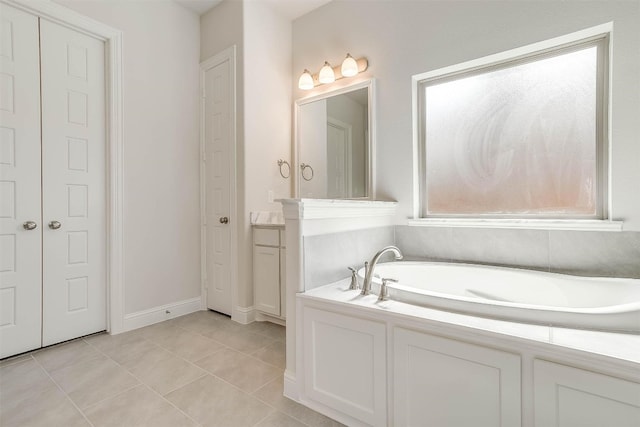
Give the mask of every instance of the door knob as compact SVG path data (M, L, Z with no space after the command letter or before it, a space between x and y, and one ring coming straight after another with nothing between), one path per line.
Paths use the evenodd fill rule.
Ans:
M229 220L228 217L221 217L219 220L220 223L223 224L228 224Z
M49 228L55 230L60 228L62 224L58 221L50 221L48 224Z
M37 223L33 221L27 221L23 223L23 228L26 230L33 230L37 228Z

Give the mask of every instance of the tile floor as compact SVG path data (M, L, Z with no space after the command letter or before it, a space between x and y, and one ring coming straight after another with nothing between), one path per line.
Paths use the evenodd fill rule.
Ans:
M50 427L95 426L222 426L229 427L252 426L260 427L337 426L341 424L283 397L283 372L285 365L285 332L283 327L267 322L256 322L249 325L240 325L215 312L202 311L119 335L98 334L30 353L0 362L0 426L46 426Z

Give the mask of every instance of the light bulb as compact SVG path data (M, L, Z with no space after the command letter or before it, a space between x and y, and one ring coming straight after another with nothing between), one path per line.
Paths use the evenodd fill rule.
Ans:
M354 76L358 74L358 65L355 59L348 53L346 57L342 63L341 70L341 74L345 77L350 77Z
M324 84L329 83L331 83L335 81L335 75L333 69L329 63L325 61L324 65L321 69L319 73L319 82Z
M299 89L305 90L309 90L314 88L314 84L312 75L310 73L306 68L300 77L298 84Z

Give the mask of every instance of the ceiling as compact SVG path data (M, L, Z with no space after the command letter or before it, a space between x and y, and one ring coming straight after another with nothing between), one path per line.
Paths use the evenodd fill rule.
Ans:
M203 14L221 2L223 0L173 0L188 9L193 11L199 15Z
M305 14L331 1L332 0L244 0L248 2L260 2L268 4L278 13L284 17L292 21ZM200 15L205 13L212 8L219 4L223 0L173 0L186 8L191 10Z

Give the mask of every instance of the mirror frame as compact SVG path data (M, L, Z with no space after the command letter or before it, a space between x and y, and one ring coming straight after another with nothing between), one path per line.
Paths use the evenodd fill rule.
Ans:
M367 165L367 172L366 197L351 198L339 199L342 200L375 200L375 175L374 170L376 161L375 152L376 143L375 108L375 80L371 78L328 91L295 100L294 117L294 143L292 149L292 158L294 159L292 168L296 172L291 174L293 182L294 197L300 198L300 161L299 157L300 149L300 138L298 124L299 111L301 107L307 104L364 88L367 89L368 103L368 146L366 163Z

